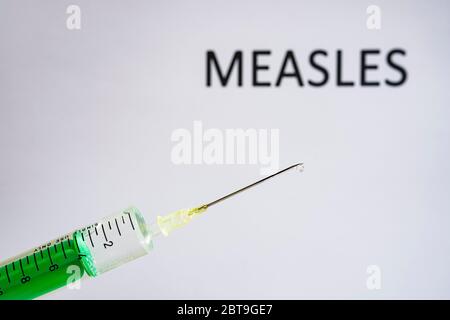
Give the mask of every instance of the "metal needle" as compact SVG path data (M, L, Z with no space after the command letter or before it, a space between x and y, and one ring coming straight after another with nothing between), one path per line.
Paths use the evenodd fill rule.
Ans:
M246 190L263 182L278 175L291 169L299 167L303 170L303 163L297 163L266 177L253 183L233 192L220 198L202 206L199 208L206 209L233 196Z

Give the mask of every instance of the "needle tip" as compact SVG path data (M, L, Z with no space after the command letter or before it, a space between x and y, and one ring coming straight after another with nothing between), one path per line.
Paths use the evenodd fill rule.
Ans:
M304 163L300 162L302 163L297 163L290 166L281 171L281 172L293 169L300 171L298 172L303 172L304 170Z
M296 167L298 171L303 172L304 170L304 163L299 163L294 166Z

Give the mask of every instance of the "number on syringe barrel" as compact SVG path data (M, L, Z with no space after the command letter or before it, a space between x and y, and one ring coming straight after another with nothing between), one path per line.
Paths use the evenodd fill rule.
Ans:
M110 240L104 243L103 244L104 248L107 249L108 247L112 247L114 243L112 243L114 242Z
M29 276L23 276L21 279L21 283L24 284L29 283L27 282L31 281L31 277Z
M52 272L58 270L59 266L58 264L52 264L51 266L50 264L49 271L50 271Z
M106 249L113 246L113 241L109 240L108 239L105 231L104 224L102 224L102 230L105 240L104 244L103 242L103 247ZM110 225L110 221L108 221L109 227Z

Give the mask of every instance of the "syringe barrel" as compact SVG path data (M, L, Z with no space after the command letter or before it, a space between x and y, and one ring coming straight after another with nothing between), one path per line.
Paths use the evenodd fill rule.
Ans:
M24 253L0 263L0 300L7 299L32 299L67 285L71 285L86 273L90 276L96 276L146 254L152 249L152 236L157 235L158 229L148 227L138 209L131 207L105 218L96 223L48 242Z
M142 215L136 207L130 207L120 212L107 217L95 224L77 231L74 236L80 245L80 252L82 256L82 262L87 273L91 276L96 276L146 254L152 249L152 236L149 229Z

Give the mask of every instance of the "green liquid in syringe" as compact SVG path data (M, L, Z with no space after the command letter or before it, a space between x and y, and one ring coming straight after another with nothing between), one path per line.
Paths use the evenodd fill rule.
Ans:
M6 261L0 265L0 300L11 299L33 299L65 286L78 288L78 282L85 274L89 276L94 277L127 262L135 259L148 253L152 249L151 237L141 213L135 207L130 207L118 213L103 219L99 222L73 232Z
M77 237L67 237L53 243L39 247L16 259L0 267L0 300L13 299L32 299L67 285L75 275L81 277L85 272L81 259L82 259L78 242L74 240Z

